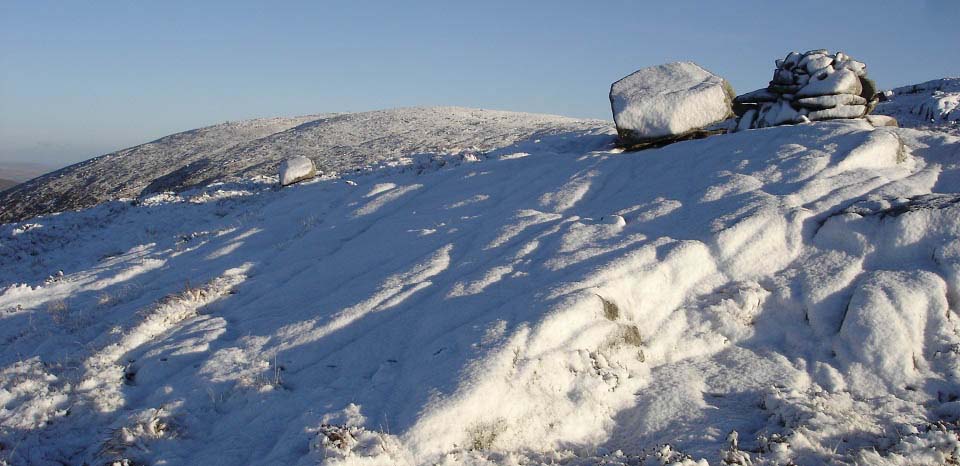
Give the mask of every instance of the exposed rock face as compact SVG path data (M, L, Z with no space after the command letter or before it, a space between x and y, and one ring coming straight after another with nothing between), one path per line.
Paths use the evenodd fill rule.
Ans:
M279 182L281 186L287 186L295 183L313 178L317 175L317 170L312 160L306 157L301 156L288 159L283 161L279 167Z
M692 62L677 62L641 69L612 84L610 94L613 116L622 145L630 147L640 147L668 142L710 132L704 128L733 116L732 103L735 93L728 82Z
M844 118L860 118L869 113L877 103L875 83L867 77L866 65L840 52L833 54L823 48L802 53L790 52L783 60L777 60L773 78L767 87L734 98L734 109L739 117L737 130L813 121Z

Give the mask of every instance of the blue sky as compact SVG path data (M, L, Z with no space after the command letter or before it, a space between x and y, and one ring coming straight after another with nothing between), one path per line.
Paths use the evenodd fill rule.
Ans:
M95 2L6 1L0 3L0 162L29 161L63 165L177 132L228 120L337 111L359 111L412 105L457 105L610 119L607 95L610 83L638 68L675 60L692 60L729 79L739 93L764 86L772 74L774 60L789 51L827 48L843 51L868 64L869 73L883 89L960 73L960 2L952 0L903 1L801 1L788 8L785 3L764 1L722 2L535 1L427 2L364 1L258 2L229 1Z

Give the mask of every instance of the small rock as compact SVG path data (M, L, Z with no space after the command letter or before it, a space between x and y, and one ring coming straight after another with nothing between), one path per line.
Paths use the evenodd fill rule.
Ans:
M826 76L821 79L819 75L796 93L797 97L811 97L827 95L844 94L848 94L859 95L863 89L861 82L857 75L853 72L847 69L842 69Z
M281 186L286 186L315 177L318 173L312 160L306 157L301 156L288 159L281 163L279 169L279 180Z
M774 102L779 98L779 95L771 91L767 88L762 88L736 97L733 101L735 104L740 103L751 103Z
M754 127L765 127L798 122L801 115L798 110L794 109L787 100L779 100L777 102L766 104L760 108L757 118L757 125Z
M601 221L603 224L619 226L621 227L626 225L625 218L619 215L614 214L608 215L601 217Z
M899 127L899 124L895 117L884 115L866 115L865 117L868 122L875 127Z
M832 108L841 105L866 105L868 101L861 96L849 94L838 94L836 95L831 95L801 98L796 100L796 104L802 107L818 110Z
M826 55L815 55L808 58L805 63L805 68L810 75L814 75L820 70L832 65L834 59Z
M741 131L752 128L756 119L757 115L757 109L753 108L755 109L750 109L743 113L739 119L738 124L735 131Z
M867 110L867 107L863 105L841 105L831 108L809 112L807 116L810 120L815 121L846 118L848 119L859 118L865 115Z

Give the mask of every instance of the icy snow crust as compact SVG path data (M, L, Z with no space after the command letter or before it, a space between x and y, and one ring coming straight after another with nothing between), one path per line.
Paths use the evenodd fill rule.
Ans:
M943 464L958 454L960 342L955 305L960 297L960 139L935 132L873 126L854 120L759 129L630 153L612 149L611 134L566 133L474 158L457 155L420 159L416 165L273 190L268 181L220 184L146 199L137 206L121 202L0 226L0 456L8 464L97 464L126 459L138 464L569 464L713 464L748 456L754 464Z
M395 109L347 114L326 114L287 118L271 118L227 123L171 135L152 142L95 158L34 179L0 194L0 222L19 221L36 215L93 206L101 202L197 188L216 182L228 182L260 176L277 177L279 163L289 158L301 156L312 159L319 170L332 176L389 165L409 163L411 157L423 154L447 154L461 152L486 152L509 147L527 140L570 131L591 131L610 127L608 122L535 114L451 107Z

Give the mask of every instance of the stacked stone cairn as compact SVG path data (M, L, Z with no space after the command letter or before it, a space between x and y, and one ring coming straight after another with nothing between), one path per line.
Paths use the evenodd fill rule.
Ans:
M823 120L862 118L872 111L878 101L876 85L867 75L866 65L841 52L833 54L823 48L802 53L791 52L783 60L776 60L776 68L773 78L768 87L738 96L733 101L733 109L738 117L736 130L740 130Z

